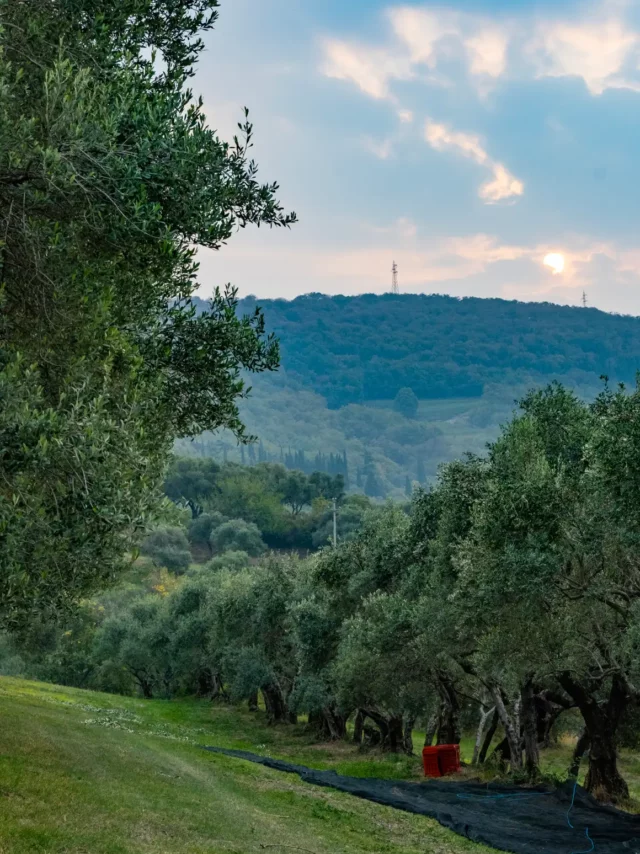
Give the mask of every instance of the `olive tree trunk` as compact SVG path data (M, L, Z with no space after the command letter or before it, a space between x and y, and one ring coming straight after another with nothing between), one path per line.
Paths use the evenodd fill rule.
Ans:
M489 721L495 714L495 705L487 710L483 704L480 709L480 719L477 730L472 761L472 765L476 765L484 761L484 757L480 759L482 748L483 748L485 729ZM496 723L490 738L493 738L497 724L497 717ZM486 755L486 749L483 754Z
M520 697L513 705L513 709L510 715L507 711L500 687L494 684L490 688L493 701L495 704L496 710L505 732L505 738L507 742L509 750L509 758L510 766L512 771L518 771L522 769L522 750L520 734Z
M437 738L437 744L459 744L461 738L460 719L460 708L458 696L452 681L441 675L438 680L438 686L442 701L441 706Z
M533 780L539 774L539 759L537 713L533 677L529 676L524 683L521 694L522 724L522 729L525 757L525 770L529 779Z
M567 671L558 676L563 689L573 698L581 713L585 724L585 732L590 742L589 765L584 787L599 800L616 803L626 800L629 796L628 787L617 767L616 733L621 716L630 699L625 681L618 673L613 677L608 699L599 702L590 690Z

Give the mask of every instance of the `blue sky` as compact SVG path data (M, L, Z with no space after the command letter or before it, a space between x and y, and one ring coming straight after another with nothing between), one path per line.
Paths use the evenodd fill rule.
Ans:
M590 304L611 311L640 315L640 2L611 0L598 3L519 0L458 0L447 5L366 0L223 0L217 29L210 36L193 88L203 96L211 126L230 139L245 104L255 125L255 155L262 179L280 182L282 202L301 219L291 231L247 230L237 234L219 253L201 252L202 295L230 280L245 294L287 298L312 291L348 294L389 290L392 260L398 263L401 290L579 304L584 290Z

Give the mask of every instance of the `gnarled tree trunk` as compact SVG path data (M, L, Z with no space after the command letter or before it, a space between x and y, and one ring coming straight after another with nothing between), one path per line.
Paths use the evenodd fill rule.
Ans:
M342 715L334 706L328 706L323 709L309 714L309 725L314 728L320 738L330 740L339 740L345 737L346 733L346 725L348 716Z
M431 715L427 723L424 746L431 746L434 738L440 726L440 714L439 710Z
M512 771L518 771L522 769L522 751L520 733L520 699L516 700L511 714L508 714L504 701L500 687L494 684L490 689L500 721L505 731L505 736L509 749L509 760Z
M494 710L489 727L484 737L484 740L478 756L478 764L482 764L485 762L487 754L492 742L499 723L499 716L497 710Z
M589 749L590 743L590 739L587 731L585 727L579 737L573 752L571 764L568 770L568 775L570 779L577 778L579 773L581 761L585 753Z
M387 716L372 709L363 710L366 717L369 717L376 725L380 733L380 743L383 750L387 750L393 752L397 752L402 748L403 742L403 722L402 715L395 715Z
M525 681L521 694L522 722L522 729L525 757L525 770L529 779L533 780L539 773L539 760L537 714L534 692L533 676L529 676Z
M263 696L267 715L267 719L270 724L283 723L287 723L291 722L290 715L287 705L280 689L275 685L269 685L261 688Z
M574 708L575 704L567 697L557 693L548 690L544 690L535 695L534 702L536 707L537 725L537 737L538 745L543 748L547 748L551 746L551 737L552 729L558 718L563 712L571 708Z
M212 698L214 691L214 677L211 669L207 667L202 669L198 674L197 681L198 686L197 689L197 696L201 698L205 698L209 699Z
M489 720L495 714L495 706L488 710L483 706L481 706L480 711L481 716L477 731L472 761L472 765L481 764L480 755L483 744L483 738L485 729Z
M355 744L362 745L364 726L366 717L361 709L357 709L354 721L354 727L353 740Z
M405 714L403 717L403 726L402 749L407 755L412 756L413 754L413 739L412 734L415 723L415 715Z
M460 708L457 693L452 681L443 676L439 676L438 683L439 692L442 700L437 738L437 744L458 744L461 738L460 721Z
M584 720L586 733L590 741L589 767L585 782L585 788L598 799L609 802L618 803L627 799L629 795L628 786L620 774L617 766L616 733L621 716L630 699L624 679L618 674L613 676L609 696L606 701L599 702L588 689L568 672L564 672L559 677L560 684L576 703Z

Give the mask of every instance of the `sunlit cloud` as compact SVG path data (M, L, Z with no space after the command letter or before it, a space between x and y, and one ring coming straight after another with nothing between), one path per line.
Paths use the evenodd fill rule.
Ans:
M504 30L493 27L480 30L472 36L466 39L464 43L469 55L471 75L486 75L492 78L500 77L506 71L507 59L508 36Z
M560 253L548 253L543 260L543 264L548 267L549 267L553 275L561 274L565 268L565 261L564 256Z
M497 81L511 72L538 79L548 77L575 77L583 79L590 93L596 97L611 88L624 88L640 92L640 31L628 22L626 15L627 3L604 0L595 4L584 3L581 13L574 14L570 20L553 14L543 20L531 9L522 9L506 18L495 16L491 19L479 15L442 8L436 9L417 6L391 5L385 11L390 30L387 40L375 45L329 39L324 42L322 72L328 76L352 82L366 94L377 99L392 99L391 87L394 81L415 80L422 83L447 82L437 70L453 57L465 61L470 83L482 97L495 86ZM514 67L509 68L510 47L514 55ZM424 77L425 68L431 73Z
M413 64L423 64L430 68L436 69L439 43L447 36L459 37L459 15L446 11L433 11L410 7L391 8L388 12L394 34L408 49L410 59Z
M489 204L496 203L508 199L524 195L524 185L522 181L516 178L501 163L492 163L493 177L482 184L479 190L479 197Z
M527 51L532 57L537 77L582 77L591 95L599 96L608 88L640 89L640 80L625 79L623 73L627 61L639 45L639 36L619 18L611 17L605 19L579 22L549 22L539 25L536 35L527 46Z
M425 125L425 138L431 147L438 151L445 151L449 149L455 149L464 156L472 159L480 164L488 163L490 159L487 153L481 145L479 137L475 135L452 130L446 125L428 119Z
M365 94L376 99L385 99L390 97L389 83L393 80L406 80L412 77L411 65L408 58L394 55L389 51L382 48L377 49L363 45L358 45L338 40L328 39L323 43L323 52L324 56L321 71L327 77L353 83Z
M390 39L384 44L373 45L331 38L326 39L321 43L322 59L320 70L325 76L350 82L371 98L394 100L391 89L393 81L417 80L439 86L450 85L454 82L444 76L435 73L440 61L459 55L463 57L471 77L476 79L476 87L483 92L488 88L488 81L494 81L506 71L509 38L506 28L492 23L483 18L442 9L435 11L417 7L391 6L385 14L390 24ZM425 69L431 72L425 76Z
M416 223L410 218L406 217L399 217L390 225L382 226L363 223L363 228L364 232L376 235L384 235L396 237L406 241L416 237L418 231Z
M390 290L390 263L395 259L398 265L401 290L405 292L447 293L457 295L493 296L523 300L548 300L579 306L584 289L591 304L615 310L621 307L636 313L640 288L640 251L578 235L566 236L561 244L548 242L512 243L492 234L480 233L435 237L407 217L400 217L386 225L358 223L359 236L350 247L338 250L333 243L303 242L292 247L285 239L256 244L240 237L219 253L204 249L199 251L201 296L210 295L213 284L230 280L240 287L241 294L254 293L263 298L277 296L289 298L316 290L334 294L379 293ZM563 255L565 265L562 275L550 275L542 261L552 253Z
M492 177L481 185L478 192L480 198L489 204L520 196L524 193L524 184L509 172L504 165L493 160L488 154L482 145L477 135L452 130L446 125L428 119L425 125L425 138L427 142L434 150L442 152L448 150L453 150L465 157L473 160L477 163L486 167L491 171Z
M363 145L365 149L376 157L381 160L385 160L392 156L393 152L393 140L389 138L382 140L377 140L369 136L363 138Z

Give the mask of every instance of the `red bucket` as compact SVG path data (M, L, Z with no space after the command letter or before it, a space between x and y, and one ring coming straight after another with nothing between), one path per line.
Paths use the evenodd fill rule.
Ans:
M459 744L450 744L448 745L439 745L437 749L440 769L442 776L460 771L460 749Z
M425 746L422 751L424 774L427 777L440 777L442 774L439 762L439 748L437 747Z

